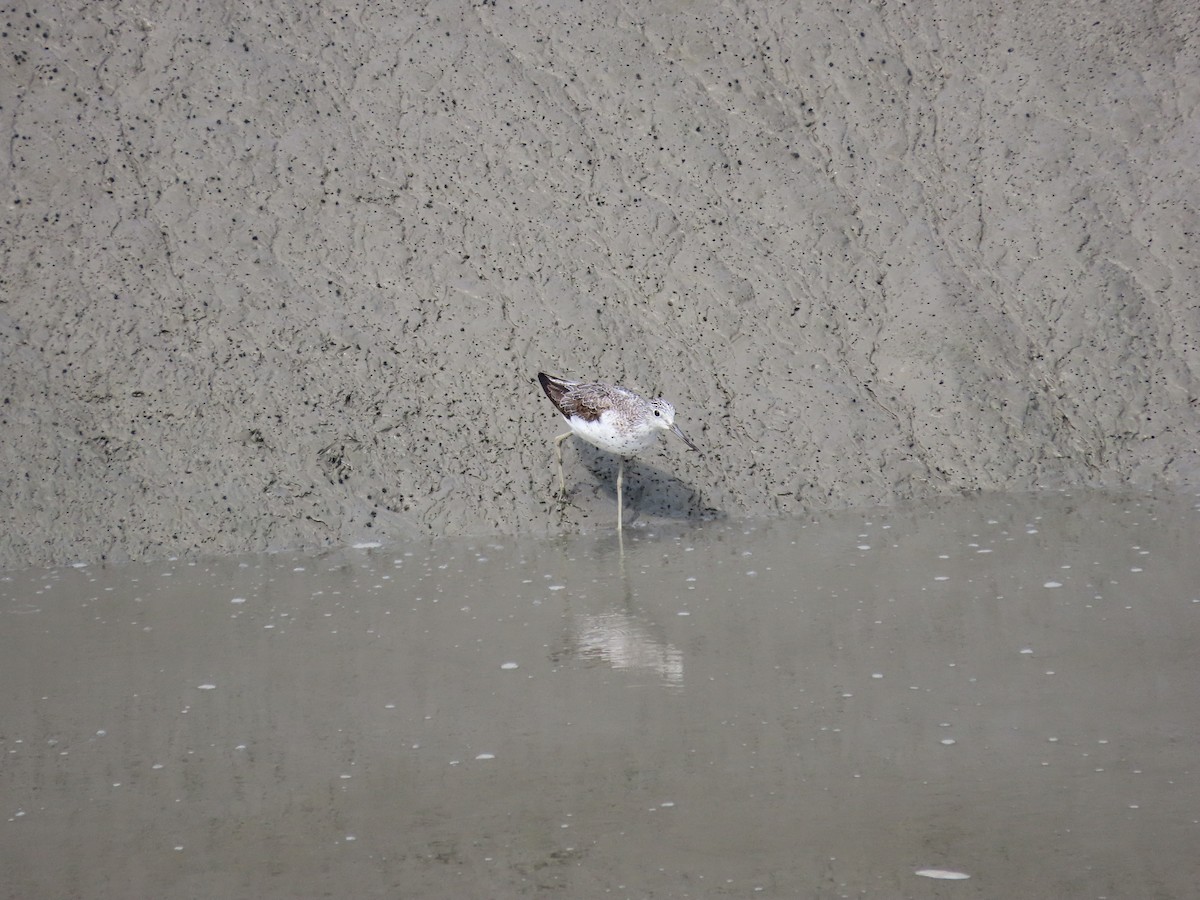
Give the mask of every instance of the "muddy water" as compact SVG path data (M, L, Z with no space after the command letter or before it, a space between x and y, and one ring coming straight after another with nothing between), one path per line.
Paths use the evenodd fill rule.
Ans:
M541 542L501 539L350 549L334 554L8 572L0 582L0 865L4 897L957 897L1187 897L1200 881L1200 562L1196 497L1051 496L968 499L930 507L628 532L622 548L610 534Z

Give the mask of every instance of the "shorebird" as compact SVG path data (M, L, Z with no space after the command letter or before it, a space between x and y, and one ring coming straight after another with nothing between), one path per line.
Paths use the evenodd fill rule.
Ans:
M618 533L622 528L622 495L623 473L625 459L650 446L660 431L673 432L691 449L698 451L697 447L674 422L675 410L670 403L662 399L648 400L627 389L598 382L574 382L541 373L537 376L544 391L571 429L554 439L560 484L560 497L565 498L566 492L562 461L561 443L573 434L601 449L619 455L619 464L617 481Z

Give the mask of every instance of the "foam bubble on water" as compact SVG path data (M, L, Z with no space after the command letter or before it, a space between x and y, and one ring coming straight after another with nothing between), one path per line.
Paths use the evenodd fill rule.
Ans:
M491 753L485 752L479 754L474 758L477 760L490 760L495 759L495 755Z
M383 545L379 542L374 542L369 541L365 542L360 542L352 545L352 549L377 549Z
M216 685L211 683L206 683L198 685L198 690L212 690L216 688Z
M503 670L514 670L518 668L520 664L511 661L502 663L500 667Z
M970 877L968 874L951 870L927 868L914 871L916 875L935 879L948 880L964 880Z
M1062 586L1061 582L1051 580L1044 583L1044 588L1057 588Z
M235 597L229 601L233 604L243 604L246 602L246 598L239 597Z

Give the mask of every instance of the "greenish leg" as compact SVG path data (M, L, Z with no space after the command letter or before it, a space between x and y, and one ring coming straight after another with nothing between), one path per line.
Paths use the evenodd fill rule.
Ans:
M568 432L559 436L555 440L555 446L560 486L559 495L559 500L566 500L566 495L565 480L563 470L562 453L561 446L563 441L571 436L573 432Z
M619 465L617 483L618 521L618 533L622 533L623 489L623 480L624 458L622 455L619 459Z

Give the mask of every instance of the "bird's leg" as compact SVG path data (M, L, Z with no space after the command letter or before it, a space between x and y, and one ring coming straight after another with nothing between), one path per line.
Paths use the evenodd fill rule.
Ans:
M622 510L623 504L622 491L624 462L624 458L622 455L619 459L619 464L617 482L618 522L618 534L622 533Z
M562 452L561 447L563 441L571 436L573 432L568 432L559 436L555 440L556 455L560 485L559 496L560 501L564 501L567 495L565 485L565 480L563 472Z

